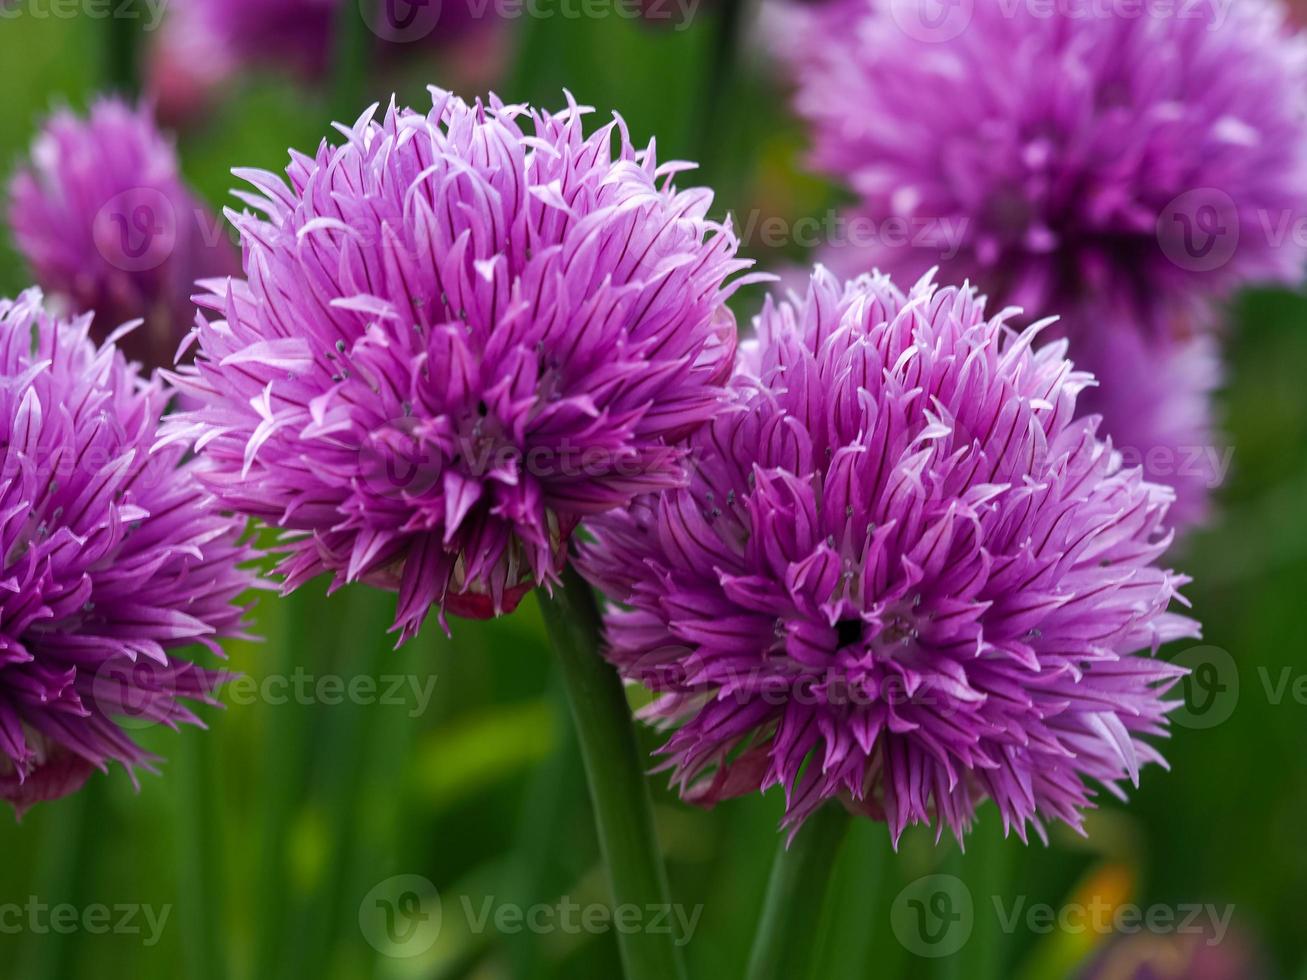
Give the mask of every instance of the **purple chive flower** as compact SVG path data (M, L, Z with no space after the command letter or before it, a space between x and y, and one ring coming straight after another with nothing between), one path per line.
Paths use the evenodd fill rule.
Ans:
M390 108L379 122L366 112L338 147L323 144L314 159L294 153L287 186L272 173L239 171L260 192L245 198L266 216L231 215L244 240L247 280L215 284L201 303L222 317L200 327L196 365L177 380L202 405L179 425L179 437L197 437L207 461L203 479L229 506L286 529L286 589L327 570L341 583L359 580L399 591L396 629L411 637L432 605L468 617L509 611L530 586L553 580L576 522L683 479L678 439L713 415L733 360L736 322L723 301L743 280L734 231L708 220L709 190L677 191L670 182L686 163L657 164L653 147L636 151L620 117L586 138L576 103L554 116L499 102L472 105L436 88L430 113Z
M147 381L110 345L98 348L89 338L90 316L64 322L43 311L41 293L32 289L16 301L0 300L0 421L5 449L0 483L0 759L0 797L18 810L77 789L92 771L113 761L150 770L155 759L134 743L121 723L199 723L182 699L210 702L220 676L177 654L179 649L197 643L220 655L217 639L242 636L243 609L233 601L255 581L237 566L251 555L237 540L242 524L214 512L178 446L154 450L158 420L170 396L158 380Z
M94 336L101 339L129 320L142 319L144 324L121 340L123 353L152 367L170 364L195 315L190 296L197 278L230 274L236 270L235 253L221 224L182 182L175 151L155 127L146 108L136 109L112 98L96 102L85 120L65 110L55 113L33 144L31 162L14 177L10 189L10 216L18 248L26 258L39 284L70 313L94 312Z
M582 571L623 608L608 613L609 656L627 678L645 684L659 696L646 715L673 730L662 751L684 796L702 804L781 784L792 828L830 798L886 821L895 840L909 823L934 823L962 836L986 796L1020 836L1054 818L1078 828L1095 780L1119 796L1118 783L1161 759L1146 737L1165 734L1166 692L1182 670L1140 652L1198 632L1196 622L1167 610L1186 578L1154 565L1171 540L1163 522L1172 492L1127 469L1095 432L1096 420L1075 417L1077 395L1092 380L1066 362L1064 341L1033 347L1039 324L1019 334L1005 325L1011 310L989 319L974 292L920 281L906 297L883 276L842 283L819 267L804 298L765 307L733 381L731 406L689 440L695 464L689 485L587 523L595 539L582 553Z
M1266 0L1220 5L1177 5L1173 14L1057 4L1042 12L1027 4L956 3L931 19L931 0L846 0L815 11L787 10L783 46L797 78L797 111L811 123L814 165L845 183L856 195L841 244L822 258L845 275L877 268L907 282L938 266L945 281L974 281L994 302L1058 315L1076 361L1097 375L1104 387L1094 406L1105 415L1105 432L1119 439L1131 429L1130 409L1139 400L1128 384L1144 369L1091 355L1117 345L1117 341L1081 342L1085 335L1134 329L1150 336L1149 350L1165 363L1177 340L1214 321L1212 302L1251 282L1298 283L1307 249L1292 229L1307 216L1307 44L1287 29L1280 4ZM1191 501L1206 489L1197 479L1182 492ZM1186 506L1182 519L1198 516L1199 506ZM1182 369L1163 364L1160 373L1174 375ZM1163 428L1194 427L1177 419Z

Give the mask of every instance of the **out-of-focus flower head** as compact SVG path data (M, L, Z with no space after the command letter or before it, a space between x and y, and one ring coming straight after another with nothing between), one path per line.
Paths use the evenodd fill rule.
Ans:
M130 738L129 729L150 723L199 723L185 701L210 701L221 676L178 654L196 643L221 656L219 638L242 636L243 609L235 601L256 579L240 566L253 556L238 540L243 523L217 513L179 446L155 449L158 421L169 397L159 380L146 381L110 344L99 348L89 338L90 316L64 322L43 311L41 293L33 289L14 302L0 300L0 418L4 447L0 480L0 797L21 812L34 803L78 789L92 770L116 760L129 768L152 768L153 759Z
M743 280L734 231L707 218L712 193L671 185L684 163L657 164L653 145L637 151L620 117L586 137L576 103L553 115L491 100L473 105L435 88L429 113L391 107L377 120L373 109L313 158L294 153L287 184L267 172L240 172L259 192L245 199L262 213L230 216L242 233L247 280L215 283L201 304L222 317L198 329L199 354L177 383L202 406L178 423L178 437L196 437L207 461L203 479L227 504L287 530L283 570L289 590L321 572L398 590L400 640L414 634L432 605L468 617L508 612L531 586L553 580L576 522L683 479L678 439L714 414L734 358L735 321L724 301Z
M342 4L334 0L177 0L172 6L167 30L196 42L190 49L206 48L232 70L255 65L276 67L306 76L319 77L325 74L332 60L334 28Z
M442 48L442 64L461 61L461 48L471 47L483 73L488 64L504 60L483 43L500 32L476 28L490 28L499 21L499 9L493 2L483 6L471 0L348 0L348 7L337 0L173 0L157 45L152 50L150 88L169 118L183 119L206 101L212 89L243 69L264 68L285 71L311 82L326 78L337 51L341 15L360 17L375 40L377 57L384 63L398 61L404 54Z
M1228 918L1218 922L1204 923L1202 928L1158 933L1147 930L1114 938L1077 977L1081 980L1250 980L1267 980L1274 975L1268 968L1265 953L1246 934L1231 928ZM1235 906L1208 905L1213 911L1232 912Z
M995 303L1058 315L1076 361L1104 384L1094 407L1104 413L1106 434L1132 442L1139 432L1128 412L1145 394L1151 371L1172 379L1190 362L1187 339L1215 322L1214 302L1253 282L1297 283L1302 276L1307 244L1295 231L1307 217L1307 44L1285 27L1283 8L1274 0L1124 9L1118 5L962 3L942 5L932 0L844 0L812 10L790 7L777 34L797 82L796 108L811 125L814 165L845 183L856 196L823 260L846 275L875 268L909 281L937 266L944 281L976 283ZM1207 479L1148 469L1149 477L1175 483L1187 503L1176 518L1184 524L1202 515ZM1152 428L1199 435L1199 444L1163 446L1168 458L1197 450L1219 452L1218 440L1201 433L1206 411L1193 418L1160 420ZM1107 357L1129 346L1155 359L1145 366ZM1133 330L1149 339L1082 338Z
M1131 327L1116 328L1102 322L1099 328L1074 333L1070 355L1078 366L1098 376L1099 384L1085 391L1079 403L1083 412L1103 416L1105 433L1128 466L1140 466L1148 479L1171 486L1178 496L1167 517L1176 528L1195 528L1211 515L1211 493L1222 485L1232 461L1232 451L1213 419L1213 395L1220 386L1223 375L1217 338L1205 331L1187 337L1149 336Z
M859 197L853 212L879 224L896 217L915 235L873 234L840 256L841 262L912 277L940 264L948 281L972 280L999 302L1066 316L1105 293L1134 305L1137 322L1160 327L1171 321L1173 307L1259 281L1297 282L1302 274L1307 245L1274 229L1307 215L1307 44L1286 29L1280 3L1264 0L1162 13L1059 3L1042 13L1027 4L955 3L937 25L925 15L934 0L850 0L806 16L813 33L796 41L797 110L812 123L813 160L819 168L844 180ZM831 29L835 12L846 22L843 30Z
M190 299L196 279L238 272L236 253L221 223L183 183L174 149L153 124L148 108L134 108L116 99L102 99L82 118L66 110L54 114L33 143L30 163L16 173L10 187L10 217L17 246L27 260L39 285L70 313L94 313L93 335L102 339L127 321L141 319L145 323L121 340L121 348L127 356L152 367L172 364L179 344L193 321L196 309Z
M611 658L627 678L648 685L658 696L646 715L673 730L662 751L685 797L707 803L780 784L792 827L832 798L887 822L896 841L907 825L927 821L961 836L986 797L1024 840L1029 824L1043 837L1049 818L1079 827L1095 781L1112 792L1160 757L1147 738L1164 734L1168 690L1182 671L1147 654L1169 640L1197 634L1197 623L1169 609L1186 579L1155 564L1171 542L1164 520L1173 493L1127 468L1095 433L1096 419L1076 417L1077 396L1092 380L1065 360L1065 341L1034 348L1038 325L1019 334L1005 325L1011 311L989 319L973 291L919 282L906 296L882 276L843 283L819 268L805 297L766 306L732 384L732 406L691 438L693 477L689 485L587 522L594 538L582 554L582 571L620 606L606 618Z

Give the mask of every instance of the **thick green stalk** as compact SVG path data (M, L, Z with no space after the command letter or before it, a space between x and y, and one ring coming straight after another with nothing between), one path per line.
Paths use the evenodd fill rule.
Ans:
M368 86L372 52L376 39L363 17L358 0L338 0L339 5L335 21L335 48L331 82L331 111L335 121L351 126L369 104Z
M1008 893L1012 847L1015 842L1005 839L996 825L994 807L987 807L986 820L972 832L968 840L968 849L961 859L961 878L970 886L978 904ZM967 980L997 980L1010 974L1005 967L1008 937L996 927L997 923L978 915L975 929L965 949Z
M146 15L139 0L123 0L114 10L106 22L105 76L110 88L125 96L134 97L139 94L140 86L139 56L142 28L142 18Z
M890 933L890 905L893 897L885 869L892 867L894 851L885 824L868 820L854 820L832 875L832 884L820 926L817 958L812 975L827 980L862 980L869 976L894 976L899 968L892 959L907 953Z
M739 66L741 42L750 0L723 0L713 12L713 36L709 45L699 105L697 159L700 166L698 179L706 186L721 189L720 175L729 171L732 137L736 135L733 116L737 109L733 97L736 90L736 73ZM719 194L718 201L730 199Z
M211 733L199 730L187 730L177 739L174 771L178 789L179 817L177 832L177 857L180 915L184 939L185 975L192 980L222 980L229 975L226 966L226 949L218 934L225 912L223 872L225 852L222 829L218 819L220 794L214 791L219 778Z
M969 947L945 956L937 956L930 961L931 970L929 974L932 980L971 980L973 973L973 952ZM963 878L963 854L957 846L948 846L939 868L940 873L959 879Z
M747 975L748 980L804 980L808 975L824 899L828 890L836 857L849 825L849 813L841 806L832 802L808 818L787 848L783 843L773 865L763 911L751 954Z
M254 931L253 963L249 975L256 978L280 976L285 969L284 955L292 935L287 882L291 875L289 856L295 815L307 793L307 773L311 757L313 708L287 697L285 704L271 705L265 701L241 708L243 724L262 731L257 799L258 813L252 837L253 863L251 879L254 894L251 913ZM312 666L342 629L339 603L328 603L322 592L322 583L316 583L282 599L262 603L259 612L264 635L268 638L266 659L258 663L259 677L291 678L296 666Z
M294 939L289 944L290 971L283 975L299 977L329 977L339 938L358 919L358 898L350 894L349 879L362 838L359 821L364 811L364 791L371 731L377 717L377 706L345 698L342 704L317 703L312 710L318 733L312 748L309 805L321 813L325 858L320 876L300 913ZM393 600L383 593L357 583L329 600L341 607L343 622L339 634L330 640L331 668L349 684L359 677L377 677L381 663L393 653L385 630Z
M98 772L93 774L81 791L59 801L44 804L43 829L36 871L35 897L48 905L67 903L81 907L89 899L99 864L97 846L104 839L100 834L109 804L106 782L111 776ZM61 980L72 975L81 945L78 935L52 937L27 930L21 938L22 948L15 964L10 952L5 958L14 970L13 976L34 980ZM112 776L122 777L121 771Z
M615 906L632 905L646 911L651 906L670 909L669 889L653 822L651 801L623 687L614 669L602 659L600 617L592 590L569 565L551 596L542 589L539 594L543 617L561 668L589 785L596 824ZM672 933L644 931L617 934L626 980L675 980L686 976L680 948Z
M565 723L569 710L561 679L553 678L549 696L559 720L560 732L552 755L536 768L529 781L517 829L511 879L506 892L518 896L519 904L526 907L551 897L564 887L558 868L558 850L552 843L564 838L570 826L583 817L585 778L573 729ZM544 975L545 948L535 935L525 932L513 937L509 946L510 974L516 977L533 977Z

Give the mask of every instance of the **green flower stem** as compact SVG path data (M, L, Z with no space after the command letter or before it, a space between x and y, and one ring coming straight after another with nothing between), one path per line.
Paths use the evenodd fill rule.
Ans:
M1011 870L1009 866L1014 841L1004 838L996 824L997 811L987 807L986 819L969 835L967 852L960 857L960 877L979 895L1003 895L1008 893ZM999 929L987 928L979 922L965 949L965 972L969 980L998 980L1011 974L1004 966L1007 958L1006 935ZM963 955L959 952L952 959L963 960Z
M362 16L358 0L338 0L339 4L335 19L336 36L331 85L331 110L334 120L350 127L369 104L368 89L373 47L376 38Z
M565 719L570 712L561 678L551 678L549 698L558 719L557 743L551 755L530 777L518 823L508 893L517 895L519 903L525 907L553 897L560 889L557 850L553 843L567 836L568 828L584 817L585 778L573 727L567 725ZM513 937L509 948L510 964L509 975L516 977L537 977L548 973L543 962L546 952L536 936L524 931Z
M807 820L787 848L783 843L773 864L763 911L751 954L747 975L748 980L804 980L808 975L824 899L827 892L836 858L849 826L850 816L842 806L833 803L825 806Z
M121 771L110 774L95 772L79 792L58 801L41 804L47 811L41 815L43 829L37 863L34 894L48 904L67 903L81 907L89 900L101 862L99 858L105 824L111 813L108 790L105 784L111 777L122 777ZM15 942L22 944L15 964L12 952L5 952L5 962L11 963L12 975L30 980L62 980L73 975L85 938L83 933L57 937L60 942L52 942L50 936L25 931ZM7 806L2 819L12 819ZM6 885L12 885L16 879L10 878Z
M305 793L305 773L310 764L312 723L310 706L291 702L284 705L263 704L242 709L249 717L244 723L261 731L257 791L257 817L252 834L250 880L253 892L251 915L254 930L253 959L249 977L277 977L288 967L282 959L291 934L288 886L290 875L290 843L295 815ZM259 621L267 641L265 659L255 662L262 676L291 676L297 664L312 664L342 627L338 603L327 603L319 582L282 599L259 604Z
M127 97L136 97L140 90L139 56L143 19L147 14L139 0L124 0L106 22L105 76L110 88Z
M538 590L543 617L561 669L585 766L598 834L615 905L670 907L668 885L653 822L651 801L623 687L614 669L600 656L601 622L594 595L585 581L568 565L552 595ZM673 934L640 931L618 936L626 980L675 980L686 977L682 957Z
M218 820L220 791L218 787L217 755L210 732L196 729L183 732L176 742L174 773L177 785L179 812L177 831L177 863L185 974L191 980L221 980L228 976L225 945L218 932L224 919L225 892L223 876L225 849L222 828Z
M736 73L739 66L741 43L748 14L749 0L722 0L713 12L713 36L707 52L702 89L699 94L697 159L700 166L698 178L704 185L720 189L722 173L729 171L731 138L736 134L733 117L738 107L733 97L736 89ZM729 200L724 194L718 194L718 201Z
M330 977L332 964L338 954L339 922L356 920L359 896L351 893L350 877L366 835L362 823L367 795L364 791L372 729L379 715L371 706L350 699L338 706L314 705L313 714L319 734L312 745L309 807L320 807L324 863L306 901L289 945L291 969L281 976ZM332 669L345 678L377 677L392 651L385 632L393 600L382 592L356 583L329 600L341 607L337 614L344 619L340 630L318 654L329 653Z

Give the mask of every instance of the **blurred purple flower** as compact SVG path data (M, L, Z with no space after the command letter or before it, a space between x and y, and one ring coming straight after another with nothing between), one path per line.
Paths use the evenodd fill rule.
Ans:
M287 185L269 172L239 171L259 192L244 199L267 216L230 215L244 238L247 281L214 283L201 304L224 317L201 327L196 365L177 380L202 406L179 422L178 438L197 437L208 463L203 478L228 505L286 529L286 589L328 570L338 585L359 579L399 591L396 627L404 640L415 633L432 605L468 617L510 611L530 586L553 580L574 525L582 518L683 480L680 451L672 442L713 415L733 360L736 327L724 300L742 282L734 232L707 219L709 190L677 191L670 182L686 163L657 164L653 148L636 150L620 117L586 138L576 103L554 116L491 100L487 107L434 88L430 114L391 107L380 122L366 112L338 148L324 144L314 159L295 152Z
M895 841L909 823L933 822L961 837L986 796L1024 840L1028 823L1043 837L1050 817L1079 828L1093 779L1118 796L1117 782L1162 759L1144 736L1162 736L1171 702L1164 696L1182 670L1138 651L1199 633L1196 622L1168 610L1185 578L1155 565L1171 541L1163 523L1172 492L1125 468L1095 434L1095 420L1075 417L1077 395L1092 380L1066 362L1064 341L1033 349L1036 327L1015 334L970 291L919 282L906 297L882 276L843 283L819 268L805 297L766 306L757 322L758 340L742 347L731 407L689 440L695 465L690 485L587 522L595 540L582 552L582 571L623 608L608 614L609 655L625 676L660 694L646 715L674 729L663 752L685 797L704 804L780 784L787 798L786 825L795 826L832 797L887 822Z
M797 110L812 125L813 163L846 183L858 197L847 216L863 230L854 244L828 250L822 258L845 275L875 268L909 280L938 265L946 282L973 281L997 303L1061 316L1057 331L1073 337L1072 356L1104 383L1094 405L1105 415L1105 433L1126 439L1137 397L1128 387L1152 368L1093 355L1118 344L1168 357L1176 340L1212 324L1213 302L1252 282L1298 283L1307 252L1307 47L1285 27L1282 7L1270 0L1131 11L1108 6L969 3L939 6L940 18L926 17L934 0L845 0L817 10L786 9L779 42L798 79ZM1177 478L1187 503L1180 520L1198 517L1205 485ZM1086 334L1139 330L1151 339L1081 343ZM1171 420L1160 427L1196 431L1191 420Z
M1111 423L1110 436L1113 448L1121 453L1127 466L1140 466L1149 480L1173 486L1178 498L1167 515L1173 526L1187 528L1198 525L1210 515L1210 493L1222 484L1232 459L1232 450L1223 440L1213 420L1213 395L1223 379L1218 340L1208 332L1188 337L1150 336L1128 328L1085 330L1074 336L1070 354L1078 367L1101 378L1100 384L1085 391L1079 402L1082 412L1099 414Z
M1264 952L1243 933L1237 930L1217 934L1208 926L1200 930L1183 933L1156 933L1148 931L1115 937L1104 949L1093 956L1090 964L1077 974L1078 980L1267 980L1274 975L1267 967Z
M125 766L151 769L154 759L131 740L119 720L164 724L199 723L182 699L209 701L221 676L176 655L178 648L199 643L221 656L218 638L242 636L243 610L234 599L255 582L252 574L237 568L252 555L237 539L243 524L214 512L178 447L152 450L168 394L158 380L146 381L110 344L98 349L88 338L90 316L66 323L43 311L41 293L32 289L15 302L0 300L0 421L5 449L0 477L0 622L0 797L18 810L78 789L92 769L116 760Z
M333 29L342 4L339 0L176 0L168 15L179 23L169 23L169 30L176 29L200 41L195 47L204 47L233 71L252 65L279 67L307 76L320 77L326 73L333 53Z
M259 67L286 70L307 79L320 80L328 74L336 48L337 29L343 0L173 0L162 38L163 62L155 65L175 74L194 67L198 76L215 82L244 68ZM421 41L427 48L460 39L479 23L497 20L497 9L493 2L484 7L467 0L346 0L349 15L363 17L382 55L395 56ZM191 54L200 57L200 65L189 64ZM180 62L173 54L184 56Z
M170 364L196 313L190 297L197 279L237 272L236 254L220 222L182 182L175 151L154 126L147 109L133 109L117 99L97 101L85 120L65 110L55 113L33 144L31 164L18 172L10 186L10 215L18 248L27 259L39 284L70 313L93 312L95 337L102 339L128 320L143 319L144 324L121 340L123 353L151 368Z

